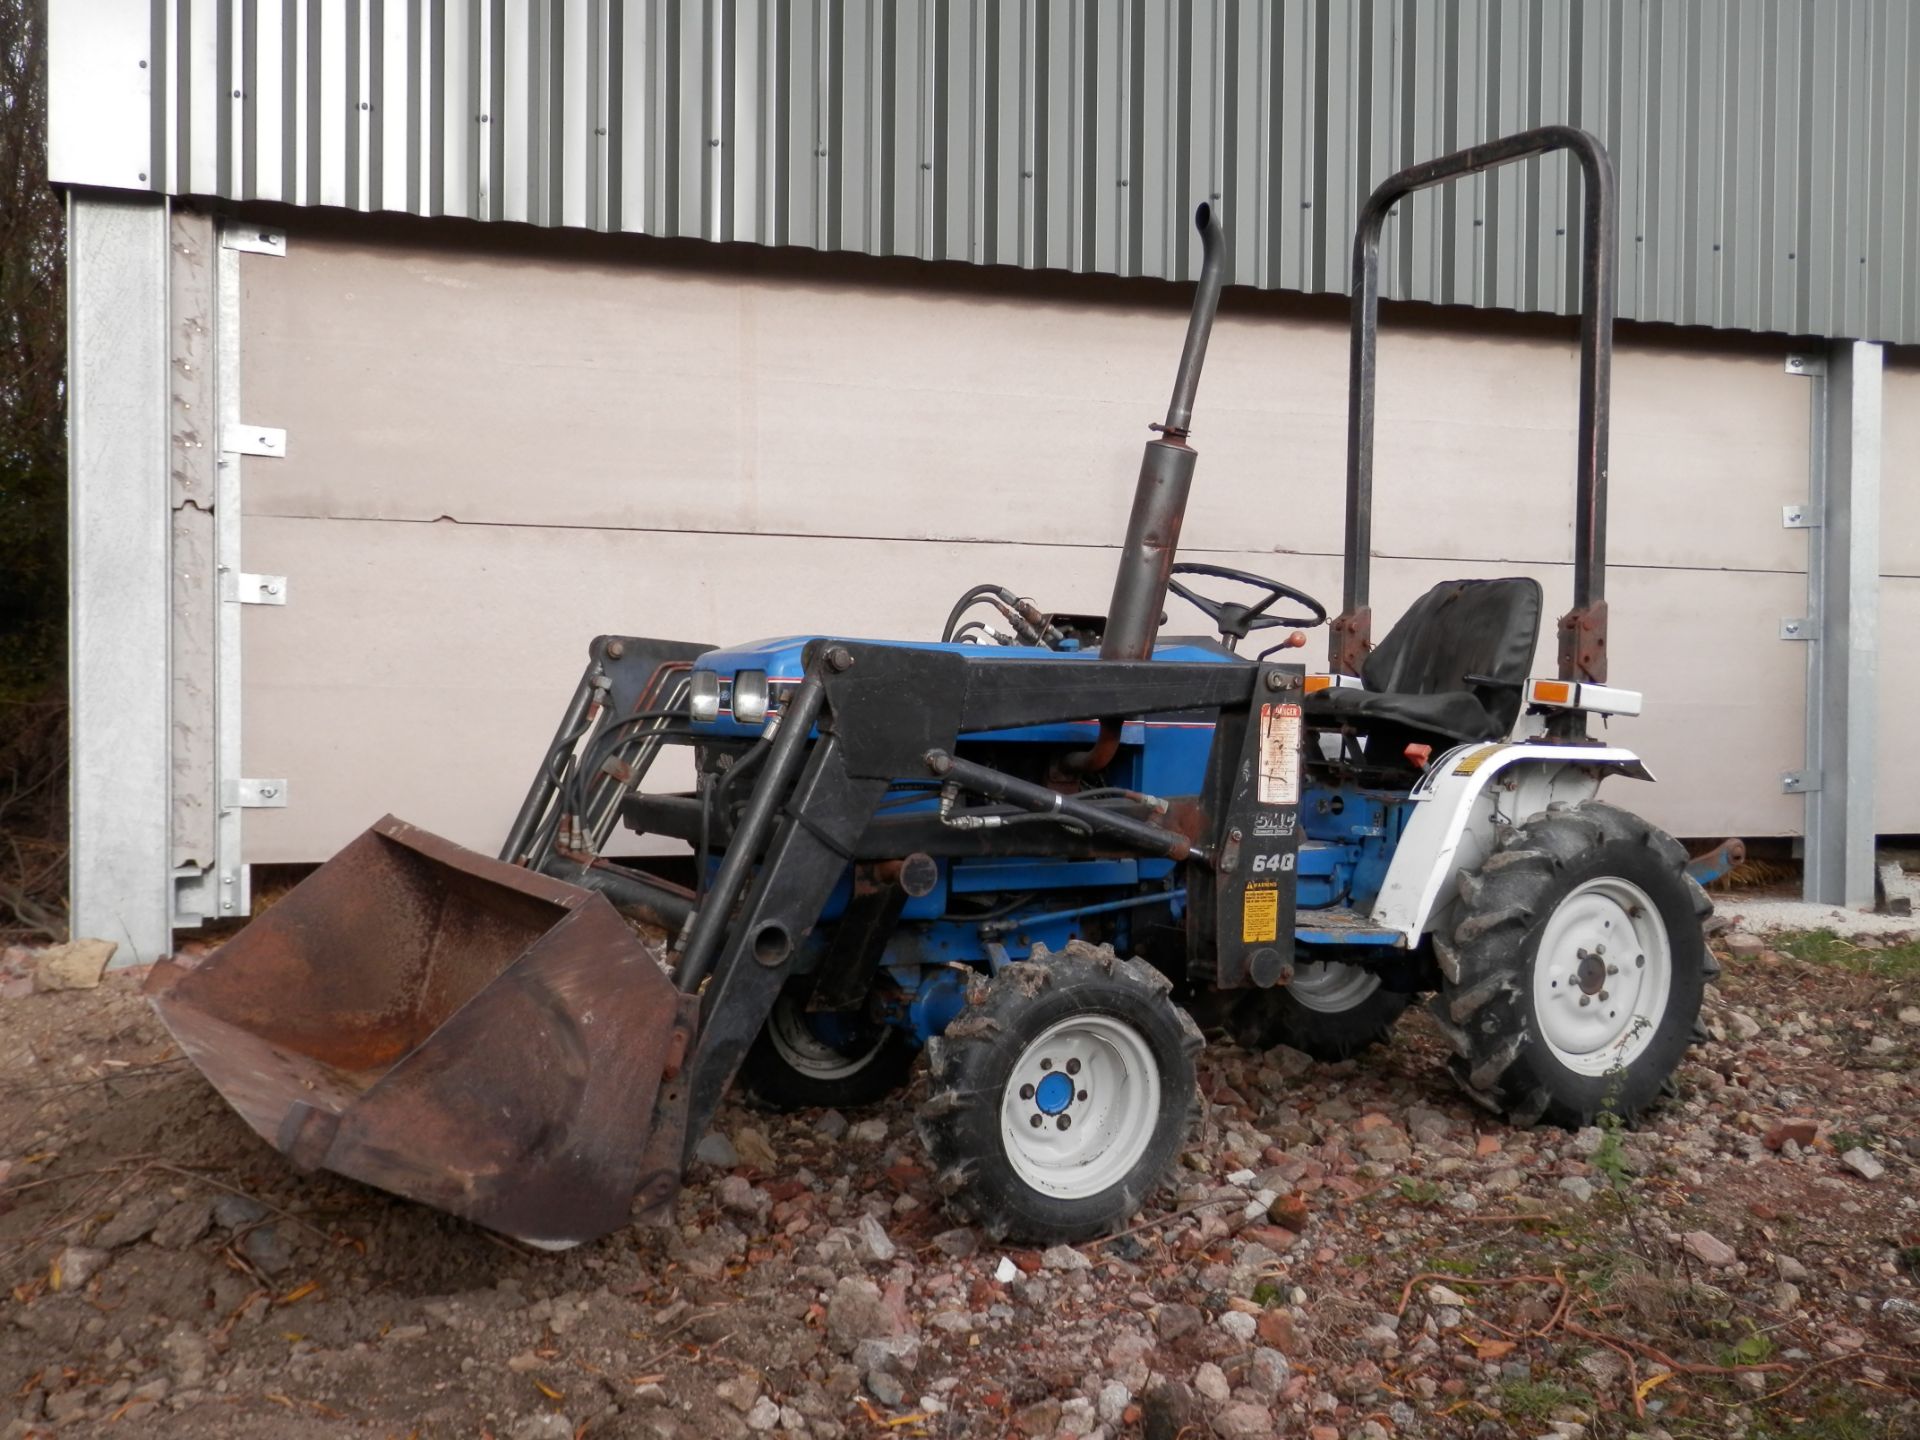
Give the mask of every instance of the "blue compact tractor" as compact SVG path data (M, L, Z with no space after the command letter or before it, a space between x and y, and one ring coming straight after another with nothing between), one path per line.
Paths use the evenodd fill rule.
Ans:
M1584 131L1549 127L1397 173L1366 200L1355 240L1344 595L1339 615L1280 579L1175 559L1195 459L1189 425L1224 268L1219 215L1199 208L1204 264L1169 410L1147 447L1106 615L1059 614L992 583L961 595L938 641L803 636L730 646L603 636L496 861L387 818L195 971L159 971L154 1001L190 1055L257 1129L302 1164L329 1167L544 1245L571 1244L669 1210L684 1166L729 1085L772 1107L861 1106L897 1090L926 1055L918 1127L942 1195L996 1236L1077 1241L1123 1224L1165 1178L1195 1123L1199 1017L1240 1043L1342 1060L1383 1038L1421 996L1452 1047L1452 1076L1474 1101L1518 1124L1588 1125L1605 1108L1628 1118L1658 1098L1691 1041L1712 962L1701 932L1709 906L1674 839L1596 795L1605 778L1651 779L1633 752L1589 737L1589 717L1638 714L1640 696L1608 685L1604 536L1616 208L1608 156ZM1544 597L1531 578L1462 579L1433 586L1376 642L1368 609L1378 237L1391 206L1415 190L1560 148L1580 162L1585 200L1573 605L1559 620L1557 675L1532 678ZM644 783L667 746L691 752L692 789L667 794ZM1210 635L1162 634L1168 591L1206 616ZM1325 674L1292 661L1308 627L1330 627ZM642 858L610 858L625 829L649 837Z

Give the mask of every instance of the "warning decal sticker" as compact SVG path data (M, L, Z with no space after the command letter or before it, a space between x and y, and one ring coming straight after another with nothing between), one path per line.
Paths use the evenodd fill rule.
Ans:
M1508 747L1500 742L1479 748L1464 756L1454 768L1453 773L1458 776L1469 776L1475 773L1486 760Z
M1261 712L1260 763L1256 799L1262 805L1297 805L1299 797L1302 714L1300 706L1293 704L1263 704Z
M1278 932L1279 896L1277 883L1259 882L1248 886L1244 893L1242 939L1245 944L1266 943L1275 942Z

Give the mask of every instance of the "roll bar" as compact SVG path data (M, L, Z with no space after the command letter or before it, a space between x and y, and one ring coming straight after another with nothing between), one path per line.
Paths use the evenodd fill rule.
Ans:
M1357 675L1371 645L1370 576L1373 453L1379 293L1378 239L1393 205L1414 192L1520 160L1564 149L1574 153L1584 178L1573 607L1559 620L1559 674L1562 679L1604 682L1607 676L1607 610L1604 593L1609 412L1617 237L1617 206L1613 168L1603 144L1592 134L1571 126L1546 126L1515 134L1403 169L1382 182L1365 201L1356 230L1353 255L1343 611L1332 623L1330 666L1336 672Z

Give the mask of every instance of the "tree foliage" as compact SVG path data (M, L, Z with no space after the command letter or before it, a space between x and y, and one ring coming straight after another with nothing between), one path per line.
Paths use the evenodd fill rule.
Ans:
M46 0L0 0L0 695L23 696L58 684L63 664L66 568L65 347L64 218L60 197L48 186L46 136Z
M0 945L15 939L63 935L67 817L65 696L66 526L64 211L47 178L46 60L47 0L0 0Z

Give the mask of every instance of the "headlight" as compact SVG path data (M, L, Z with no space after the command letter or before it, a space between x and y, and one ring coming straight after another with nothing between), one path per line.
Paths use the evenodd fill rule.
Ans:
M762 670L742 670L733 676L731 709L734 720L744 724L761 724L767 717L769 701L769 691L766 673Z
M720 678L716 671L705 670L694 670L691 675L688 694L688 710L693 721L710 722L717 718L719 707Z

